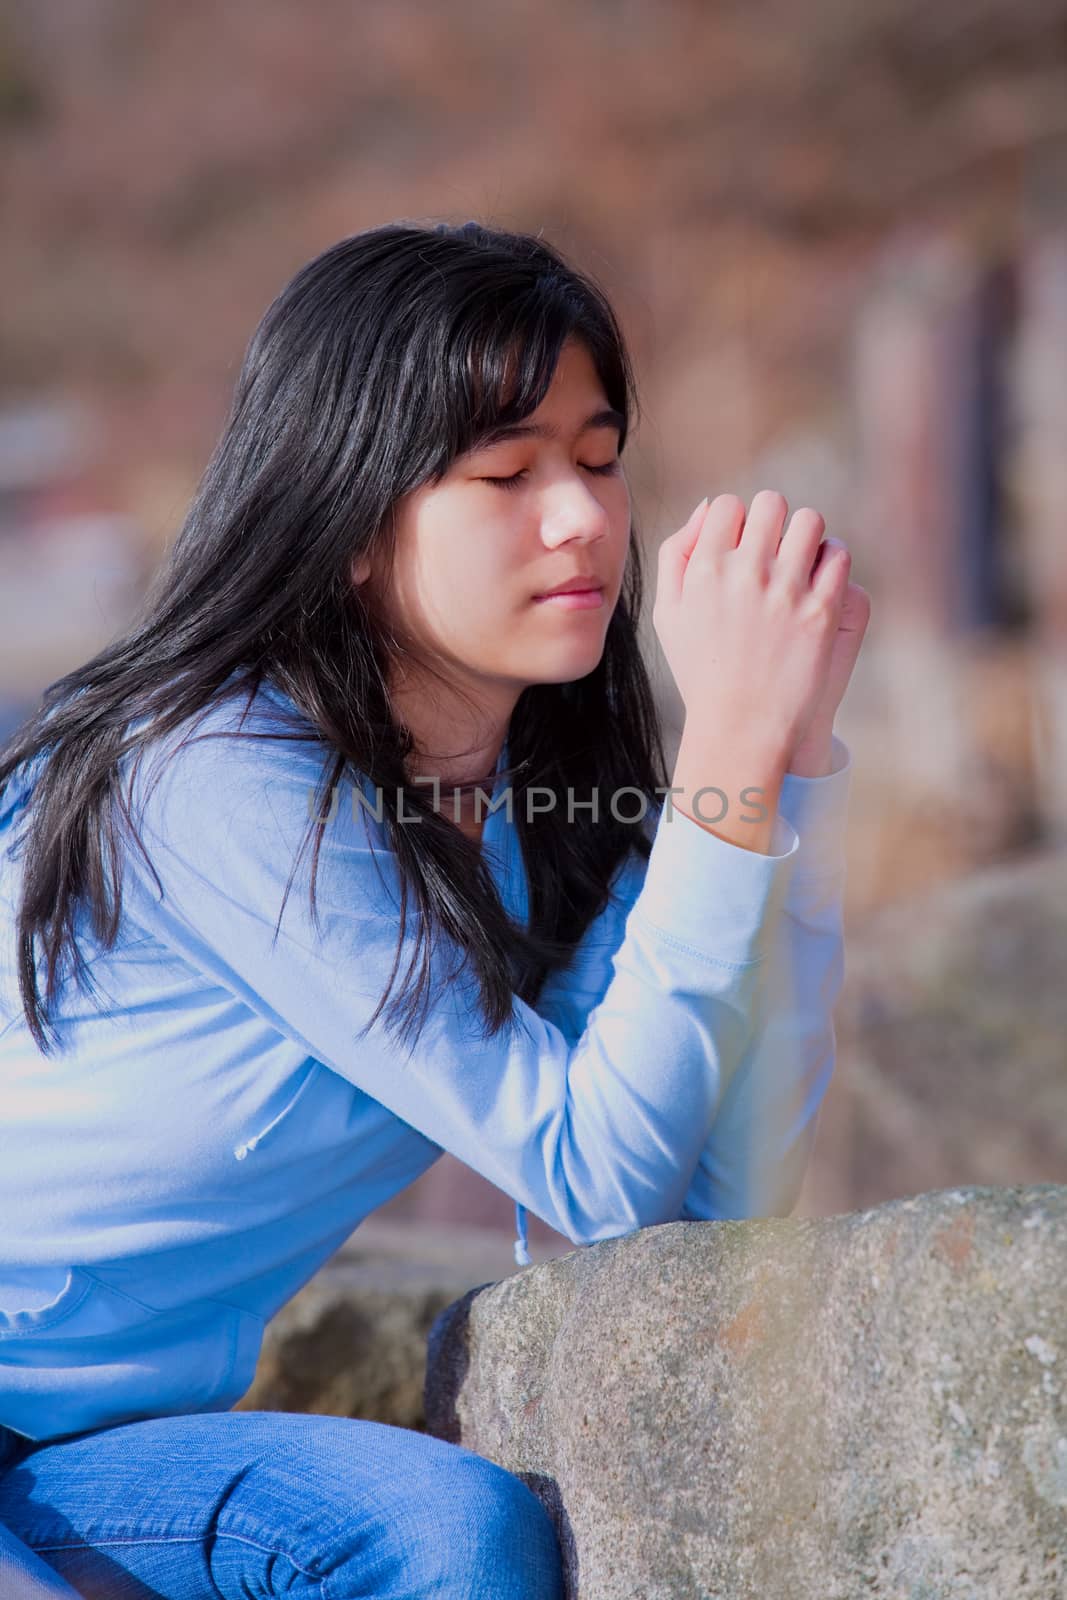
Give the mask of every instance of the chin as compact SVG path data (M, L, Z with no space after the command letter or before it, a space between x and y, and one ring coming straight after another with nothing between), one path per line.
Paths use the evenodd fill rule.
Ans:
M603 645L596 649L560 651L553 652L551 661L542 657L537 671L531 662L527 675L528 682L559 683L578 681L596 669L603 655Z

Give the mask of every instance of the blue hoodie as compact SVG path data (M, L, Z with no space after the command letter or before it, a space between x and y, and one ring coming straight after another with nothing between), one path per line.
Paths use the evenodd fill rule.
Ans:
M264 684L251 704L229 697L122 768L151 866L134 846L124 856L122 924L115 948L103 950L83 909L77 922L89 986L65 982L57 1014L62 1050L44 1057L26 1027L18 995L14 934L22 856L14 851L34 775L12 780L0 801L0 1219L0 1422L36 1441L150 1416L231 1409L252 1382L265 1323L372 1213L449 1151L514 1199L522 1263L526 1207L580 1246L661 1222L787 1213L796 1201L834 1061L833 1008L843 976L842 904L849 751L835 737L833 773L817 780L786 775L768 855L734 846L666 804L649 814L650 861L624 860L607 906L533 1008L516 998L512 1022L491 1041L481 1037L475 986L446 941L431 954L431 1003L415 1050L400 1050L379 1021L364 1031L393 969L400 882L369 780L340 784L328 798L312 922L305 851L274 934L296 852L307 828L327 754L287 696ZM510 915L524 922L529 908L503 746L481 848ZM397 982L402 982L415 944L410 917ZM274 739L235 738L243 710L243 731L272 731Z

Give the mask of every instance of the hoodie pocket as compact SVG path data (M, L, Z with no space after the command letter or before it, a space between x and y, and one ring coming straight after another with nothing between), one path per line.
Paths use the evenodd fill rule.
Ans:
M251 1384L264 1329L263 1318L243 1308L208 1298L170 1311L157 1311L103 1281L83 1267L16 1272L6 1268L0 1278L0 1414L7 1425L35 1439L109 1425L126 1418L230 1408Z
M79 1334L107 1332L132 1325L152 1314L149 1308L119 1291L111 1290L87 1270L77 1267L19 1269L5 1268L0 1276L0 1339L14 1339L48 1332L75 1319Z

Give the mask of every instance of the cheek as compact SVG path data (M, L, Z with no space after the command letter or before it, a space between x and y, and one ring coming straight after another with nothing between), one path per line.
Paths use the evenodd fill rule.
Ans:
M463 538L450 541L446 549L434 552L434 570L436 584L460 604L477 598L485 603L494 600L504 603L517 586L521 586L522 564L513 539L510 545L505 532L491 538L491 530L468 530Z
M514 624L514 612L524 593L521 568L505 559L498 540L491 544L470 537L424 551L415 578L418 608L421 614L439 638L470 644L479 639L498 639L502 630ZM456 555L456 542L462 542L462 555Z

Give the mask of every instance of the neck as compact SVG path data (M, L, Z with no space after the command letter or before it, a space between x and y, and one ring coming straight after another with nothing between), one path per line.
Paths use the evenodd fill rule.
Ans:
M443 793L450 796L453 789L465 790L472 794L475 788L491 788L517 695L473 715L466 701L461 707L443 704L439 695L434 699L414 693L394 690L391 697L395 714L412 733L414 747L406 766L412 777L438 778Z

